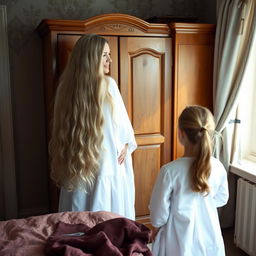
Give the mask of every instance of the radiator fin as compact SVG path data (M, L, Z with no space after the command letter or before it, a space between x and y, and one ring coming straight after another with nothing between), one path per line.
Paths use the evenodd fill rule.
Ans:
M237 185L237 194L236 209L235 232L235 244L251 256L256 256L256 185L239 177Z

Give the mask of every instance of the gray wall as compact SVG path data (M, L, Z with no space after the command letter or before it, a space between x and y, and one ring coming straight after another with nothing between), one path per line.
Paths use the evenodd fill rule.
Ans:
M44 110L41 38L34 30L43 18L53 19L83 19L105 13L118 12L133 15L143 19L149 18L153 16L164 16L168 15L188 17L194 17L198 19L198 22L215 23L215 14L216 0L142 0L71 0L67 1L61 0L0 0L0 4L8 6L7 7L11 78L13 110L14 114L14 132L16 164L16 176L18 199L19 217L45 213L48 209L47 172L46 154Z

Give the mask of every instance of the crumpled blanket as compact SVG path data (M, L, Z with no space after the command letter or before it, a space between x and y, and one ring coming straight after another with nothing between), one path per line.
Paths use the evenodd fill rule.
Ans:
M100 223L91 228L84 224L68 224L60 221L57 226L56 230L49 238L46 243L45 252L47 256L55 256L59 255L66 256L117 256L131 256L138 255L153 256L147 245L149 242L151 233L149 229L144 225L126 218L115 218Z

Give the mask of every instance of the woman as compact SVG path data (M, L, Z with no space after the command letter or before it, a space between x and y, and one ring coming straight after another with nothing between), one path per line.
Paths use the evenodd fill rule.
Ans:
M136 144L133 130L116 83L111 77L104 75L109 72L109 67L111 62L109 45L104 38L94 34L87 34L79 39L72 52L68 63L61 77L55 100L52 138L50 142L51 165L52 169L51 177L61 189L59 204L59 211L97 211L102 210L114 212L131 219L135 219L134 202L134 181L131 154L136 149Z
M215 128L213 116L208 109L200 106L191 106L184 109L179 118L179 139L184 148L184 155L162 167L152 193L150 204L150 215L156 236L153 245L153 255L158 256L167 256L171 255L180 256L225 256L225 250L218 217L217 208L226 204L228 199L228 187L226 171L220 161L212 157L212 136Z

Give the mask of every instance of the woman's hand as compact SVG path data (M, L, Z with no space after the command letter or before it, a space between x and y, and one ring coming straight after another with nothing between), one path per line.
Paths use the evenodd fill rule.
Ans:
M118 163L121 165L124 161L127 153L128 145L129 144L125 144L125 145L120 154L118 158Z

